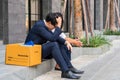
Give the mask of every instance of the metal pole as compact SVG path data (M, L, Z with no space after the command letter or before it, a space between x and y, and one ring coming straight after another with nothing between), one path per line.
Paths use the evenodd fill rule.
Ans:
M28 23L29 27L29 32L31 29L31 0L28 0L28 13L29 25Z

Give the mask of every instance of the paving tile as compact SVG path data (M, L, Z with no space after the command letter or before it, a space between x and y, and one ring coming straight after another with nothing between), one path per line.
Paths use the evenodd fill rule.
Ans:
M100 55L85 55L81 56L73 60L72 59L72 64L77 68L79 69L84 66L88 63L92 61L98 57ZM53 70L48 72L47 73L40 76L33 80L68 80L70 79L62 78L61 77L61 73L62 72Z

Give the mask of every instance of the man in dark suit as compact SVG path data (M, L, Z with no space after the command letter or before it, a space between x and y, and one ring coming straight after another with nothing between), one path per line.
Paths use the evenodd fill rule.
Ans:
M54 13L50 13L45 17L47 18L43 21L41 20L35 23L31 30L28 34L25 42L26 43L30 41L31 41L35 44L39 44L42 45L42 57L43 59L50 58L54 58L57 63L58 63L60 67L62 72L61 77L63 78L78 79L81 77L79 76L74 75L77 73L77 74L81 73L80 74L84 72L82 71L80 71L74 68L71 63L66 53L65 48L66 50L65 46L67 46L68 50L69 49L73 48L71 47L69 42L64 39L58 36L62 33L60 32L62 32L60 28L61 27L62 19L60 17L56 16L55 15ZM54 33L50 31L53 29L55 29Z

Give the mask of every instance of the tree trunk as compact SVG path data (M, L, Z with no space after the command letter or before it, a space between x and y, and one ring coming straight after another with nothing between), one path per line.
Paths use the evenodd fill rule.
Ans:
M111 0L110 5L110 30L114 31L118 31L117 30L115 23L115 11L114 0Z
M106 20L105 27L105 32L109 27L108 28L109 24L108 26L109 18L110 13L109 15L110 11L110 4L111 0L108 0L108 7Z
M74 36L79 39L83 37L83 33L82 24L82 11L81 0L74 0L74 19L75 23L74 26L75 24L74 29Z
M64 0L64 3L62 11L63 17L64 20L65 18L65 13L67 2L67 0Z
M88 0L86 0L86 7L88 14L88 18L90 26L90 30L92 38L94 36L93 31L93 27L92 29L93 25L91 17L91 14L88 2Z
M84 17L85 27L86 37L87 43L89 46L89 42L88 29L87 20L86 9L84 0L82 0L82 4Z
M69 35L72 36L73 36L73 32L72 25L72 6L73 0L70 0L70 26Z
M115 7L117 14L118 23L119 25L118 26L120 27L120 23L119 12L117 1L115 0Z

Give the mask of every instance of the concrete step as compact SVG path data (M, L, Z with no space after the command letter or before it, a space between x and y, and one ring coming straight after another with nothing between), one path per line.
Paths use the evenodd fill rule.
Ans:
M89 55L86 57L81 56L73 60L72 62L75 66L76 67L79 69L83 70L86 72L82 75L80 76L82 76L80 80L92 80L92 79L94 76L95 75L99 72L100 69L101 71L101 67L102 68L107 64L108 64L110 60L114 58L119 51L120 53L120 45L119 47L120 41L118 40L116 40L112 42L113 45L109 51L104 54L100 55L101 56L95 55L97 56L93 55ZM47 73L40 76L34 79L35 80L67 80L69 79L61 78L61 72L52 70L53 71L47 72ZM93 79L96 80L97 80L97 78ZM80 59L83 58L82 60Z
M6 46L2 44L0 44L0 50L5 50L5 48Z
M52 62L51 60L47 60L47 61L42 62L42 64L37 66L31 67L27 67L17 66L13 65L15 66L11 65L6 65L3 63L0 64L0 80L33 80L33 78L37 77L37 76L45 73L46 72L50 71L51 69L51 65L52 65L51 61Z
M4 62L5 60L5 50L0 50L0 64Z
M117 40L119 40L120 38L120 36L118 35L103 35L104 37L110 41Z
M79 56L78 58L72 60L72 64L77 68L82 70L84 70L80 68L83 67L90 63L92 62L90 61L94 61L97 57L98 59L99 55L81 55L83 56ZM61 71L55 71L54 69L50 71L45 74L42 75L34 79L35 80L68 80L70 79L61 78Z
M37 66L31 67L16 66L14 65L6 65L5 62L5 45L1 44L0 45L0 80L34 80L32 79L39 75L43 74L51 70L54 63L55 62L51 59L52 60L48 60L41 63L43 64Z
M4 62L5 58L5 45L2 44L2 41L0 41L0 64Z
M0 50L0 55L1 53L0 58L0 80L32 80L37 77L43 74L44 74L49 71L53 69L55 64L55 61L52 59L44 61L43 61L41 65L39 65L32 67L26 67L11 65L6 65L4 64L5 62L4 63L5 59L5 45L1 45ZM74 59L74 60L78 57L81 59L77 61L73 61L75 66L76 68L78 63L75 62L79 62L81 63L80 66L77 67L83 66L86 65L90 61L94 59L99 55L105 53L103 52L109 50L109 48L107 46L103 47L103 46L100 48L96 48L94 49L92 48L88 50L88 48L84 49L86 48L83 49L83 48L74 47L72 51L72 59ZM98 50L97 54L96 51L96 50ZM88 57L89 55L89 59Z
M116 56L120 57L120 47L119 43L120 45L120 40L115 40L112 42L112 46L110 50L111 51L105 52L107 53L100 56L100 57L87 66L82 68L83 69L87 72L82 76L83 77L79 80L95 80L96 75L100 73L102 69L103 70L105 66L106 68L106 65L110 63L112 60L116 58ZM108 80L120 80L118 79L105 79ZM104 70L102 74L106 73L105 70ZM104 80L102 79L96 79L99 80ZM109 74L108 72L107 74ZM99 78L98 76L97 78Z
M105 65L89 80L120 80L120 49L119 51L114 58L113 58Z

